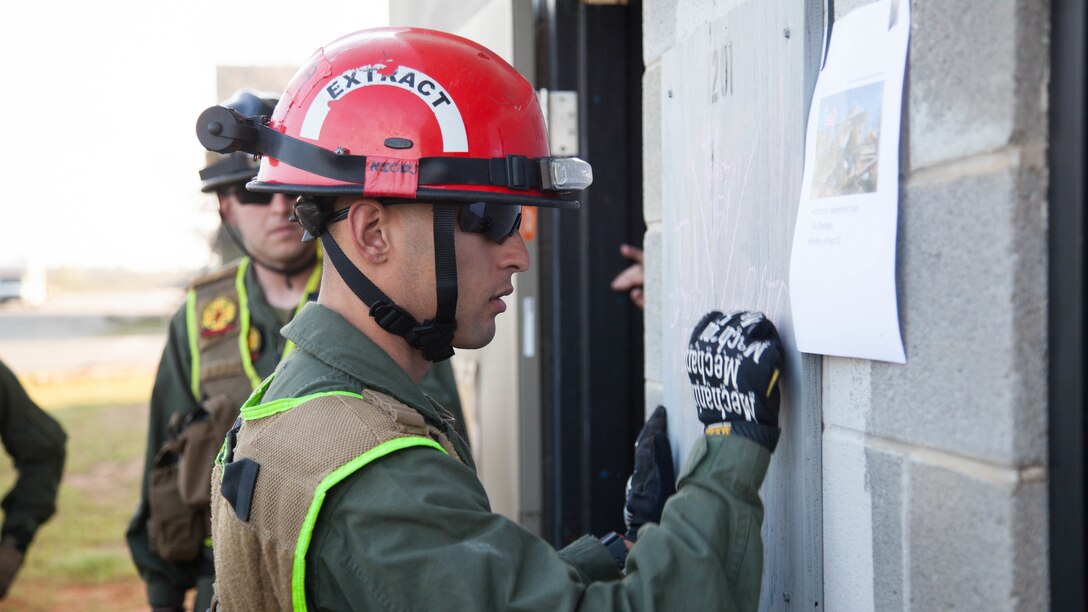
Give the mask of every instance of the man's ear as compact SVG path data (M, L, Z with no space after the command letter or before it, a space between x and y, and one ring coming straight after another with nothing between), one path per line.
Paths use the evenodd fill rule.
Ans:
M231 225L235 225L235 221L233 217L233 209L230 195L226 195L222 191L218 191L217 194L219 209L219 213L222 220Z
M388 209L377 200L363 198L352 203L346 220L351 232L351 239L356 252L372 264L384 263L388 259L390 252L389 230L390 218Z

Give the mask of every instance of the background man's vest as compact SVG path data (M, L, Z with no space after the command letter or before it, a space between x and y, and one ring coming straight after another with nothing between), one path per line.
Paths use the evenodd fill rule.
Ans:
M210 545L210 477L213 461L228 430L238 417L240 407L262 380L253 366L254 353L260 349L261 335L250 323L249 300L244 280L251 259L244 259L196 280L190 285L186 305L187 332L191 356L191 392L200 406L192 412L176 415L171 424L171 436L157 453L149 478L149 536L152 548L159 556L168 561L185 561L195 559L203 547ZM319 264L311 275L299 307L308 300L316 289L321 272ZM289 342L284 349L283 357L294 347Z

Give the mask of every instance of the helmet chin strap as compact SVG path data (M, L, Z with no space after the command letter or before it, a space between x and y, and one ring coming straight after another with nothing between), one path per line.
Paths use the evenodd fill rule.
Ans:
M275 266L254 256L245 246L243 241L236 229L224 221L222 225L231 239L235 244L243 253L257 264L273 272L284 276L286 287L292 289L291 277L296 274L312 267L317 262L317 256L316 251L304 261L294 266L286 267Z
M326 255L343 280L353 292L370 310L370 314L383 329L392 334L403 337L408 344L422 352L424 358L432 362L444 361L454 354L452 342L456 326L457 282L454 230L457 209L452 205L434 204L434 231L437 304L437 312L434 318L419 323L405 310L396 304L354 265L327 231L320 233L320 239Z

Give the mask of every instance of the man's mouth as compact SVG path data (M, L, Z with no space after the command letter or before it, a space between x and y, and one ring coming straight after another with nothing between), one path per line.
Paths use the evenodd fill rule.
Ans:
M499 313L505 312L507 308L506 302L503 302L502 298L510 295L514 292L512 287L508 287L502 291L492 296L489 301L493 305L497 308Z

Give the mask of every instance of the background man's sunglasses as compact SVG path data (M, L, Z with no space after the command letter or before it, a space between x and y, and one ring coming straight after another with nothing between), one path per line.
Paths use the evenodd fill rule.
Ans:
M243 205L269 205L274 197L274 193L248 191L243 187L234 187L229 190L229 194L234 196L237 201Z
M522 217L520 205L499 204L484 202L477 202L460 206L458 213L458 220L460 228L466 232L483 234L492 241L501 244L516 232L520 227Z

